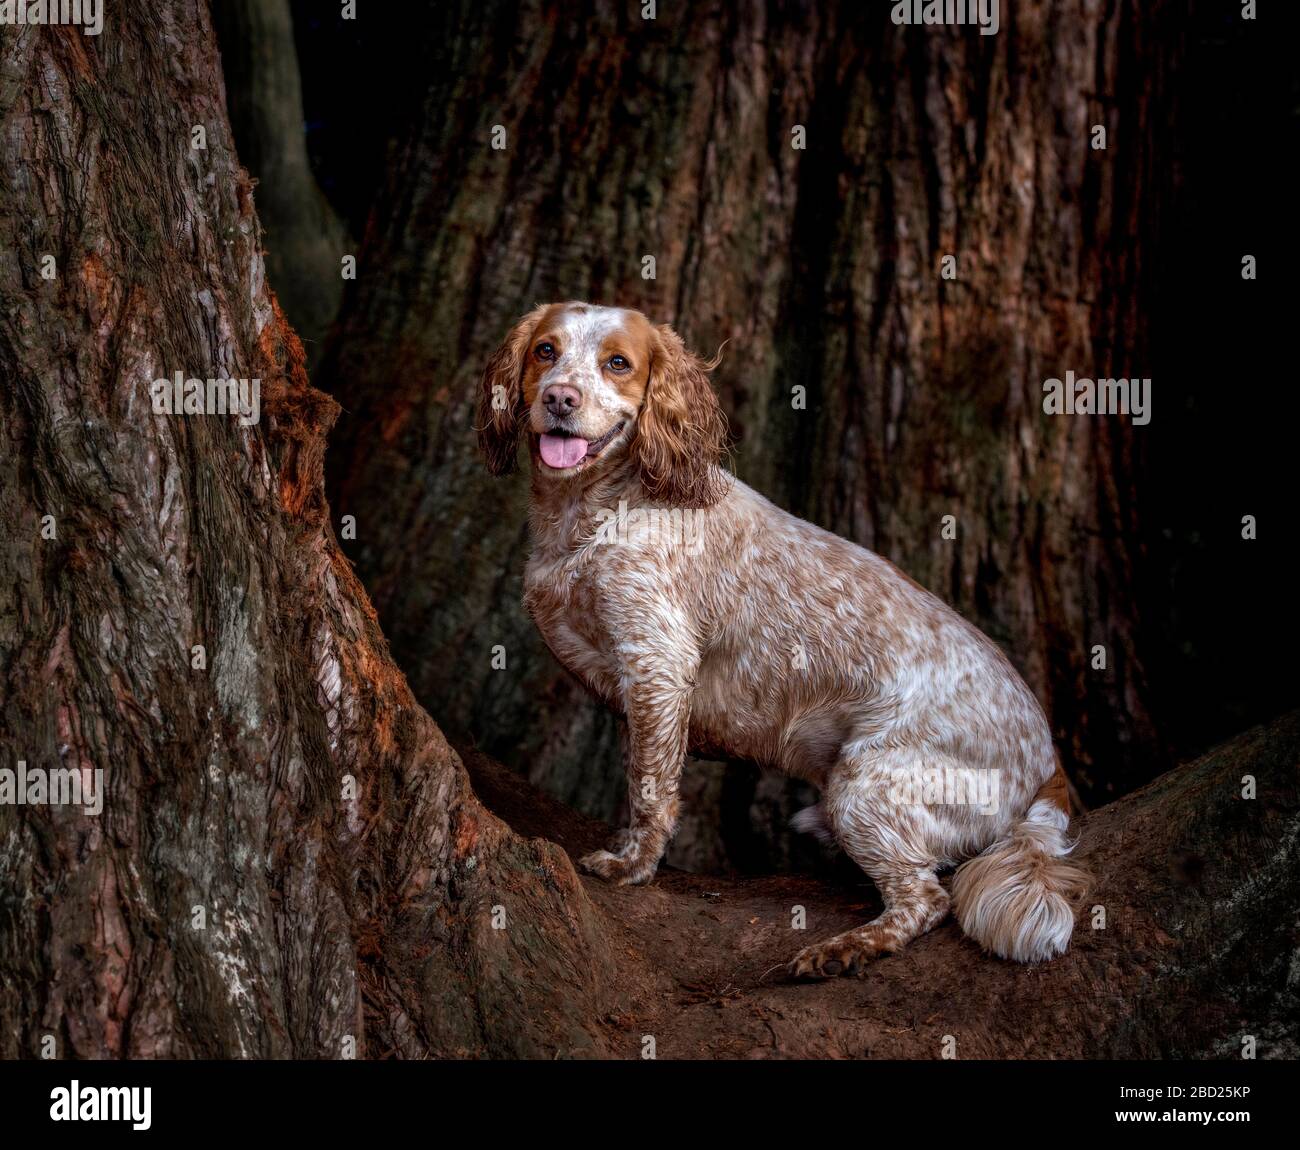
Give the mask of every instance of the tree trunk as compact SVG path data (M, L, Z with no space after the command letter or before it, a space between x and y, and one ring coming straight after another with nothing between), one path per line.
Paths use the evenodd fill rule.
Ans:
M471 452L474 390L485 362L514 319L538 301L578 297L633 306L674 325L702 353L727 345L715 378L737 439L736 472L783 507L880 551L979 625L1006 648L1046 706L1068 766L1089 801L1149 779L1166 759L1150 713L1135 574L1141 540L1132 480L1141 449L1129 420L1047 419L1040 384L1053 375L1133 375L1147 359L1140 313L1149 292L1146 252L1171 179L1153 160L1153 139L1175 112L1162 78L1182 49L1163 4L1014 4L998 34L894 27L881 4L765 5L729 0L663 9L653 22L599 3L571 22L538 0L448 4L431 32L426 106L376 208L358 282L317 380L345 407L329 466L335 512L356 516L356 543L345 541L416 692L457 741L474 741L565 801L607 818L623 792L613 721L555 664L520 607L527 484L491 481ZM761 869L786 860L784 786L735 774L697 776L686 802L706 827L723 822L730 843L699 841L675 857L700 866L719 855ZM1108 150L1092 150L1092 125L1107 127ZM956 280L942 279L944 256L955 256ZM504 151L490 146L494 125L506 129ZM1092 668L1095 645L1106 647L1106 669ZM507 669L493 669L495 645L506 648ZM943 537L943 517L954 516L956 540ZM562 730L537 715L564 713Z
M52 1036L58 1057L402 1056L595 1052L613 967L607 952L590 944L598 923L563 853L550 843L520 841L477 804L458 761L392 662L368 601L332 536L323 492L321 455L337 405L307 384L301 347L268 290L250 181L235 159L207 5L179 0L113 16L111 34L89 39L75 29L6 29L0 59L0 295L0 511L7 529L0 551L0 768L103 772L103 813L72 805L0 805L0 1056L38 1055ZM233 415L155 415L149 385L178 371L185 377L260 377L260 422L244 427ZM192 126L206 128L206 150L192 149ZM503 906L509 929L493 930L493 906Z
M265 265L270 283L295 330L304 343L309 371L320 360L327 332L336 315L343 296L343 257L357 254L341 221L319 188L308 161L304 132L304 112L289 0L218 0L211 6L222 57L232 129L242 162L256 182L260 221L265 231Z

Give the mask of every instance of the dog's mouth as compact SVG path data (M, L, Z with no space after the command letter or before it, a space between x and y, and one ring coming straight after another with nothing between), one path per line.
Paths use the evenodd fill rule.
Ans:
M599 456L625 426L625 421L620 421L601 437L591 441L558 428L539 436L539 452L544 465L554 470L567 470L582 466Z

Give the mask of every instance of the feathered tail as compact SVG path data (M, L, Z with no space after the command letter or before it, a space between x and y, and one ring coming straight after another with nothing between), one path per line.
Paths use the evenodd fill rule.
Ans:
M1064 775L1059 773L1042 788L1026 814L1008 835L956 869L952 885L953 913L965 933L995 955L1021 962L1034 962L1054 957L1066 951L1073 929L1076 905L1089 888L1088 873L1065 859L1074 846L1066 836L1068 816L1065 810Z

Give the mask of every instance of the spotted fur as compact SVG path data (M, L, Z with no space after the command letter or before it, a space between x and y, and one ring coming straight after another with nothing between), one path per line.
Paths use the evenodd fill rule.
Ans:
M1047 723L1037 701L1000 650L972 625L881 557L781 510L720 467L726 427L703 362L670 330L633 311L572 303L538 307L515 326L485 372L479 440L494 473L510 469L521 438L532 456L530 521L534 546L525 571L525 603L555 657L626 720L630 824L610 845L579 860L584 869L616 883L641 883L652 878L678 818L679 779L689 749L753 760L819 786L823 800L795 825L832 836L880 888L885 909L873 922L802 949L790 965L795 975L820 977L863 970L867 958L900 948L944 919L951 906L966 933L993 953L1023 962L1050 958L1066 949L1085 875L1067 861L1068 802ZM971 803L946 790L927 796L902 782L939 778L996 783L996 803ZM574 436L589 452L574 467L549 467L540 450L541 436ZM949 899L937 873L959 864ZM559 390L581 405L555 415Z

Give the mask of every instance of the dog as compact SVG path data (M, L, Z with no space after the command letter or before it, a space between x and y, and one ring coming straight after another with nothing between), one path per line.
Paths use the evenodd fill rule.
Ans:
M477 424L481 451L492 474L514 470L521 438L531 454L531 551L524 574L525 604L555 658L624 718L630 821L606 848L579 859L580 868L617 884L651 880L677 822L680 777L688 752L748 759L816 784L821 801L794 818L796 829L831 835L878 887L885 907L877 919L801 950L788 967L795 978L862 974L871 957L897 951L953 913L965 933L989 952L1019 962L1043 961L1066 951L1088 876L1070 861L1068 789L1044 714L1032 693L994 642L883 558L779 509L722 467L728 428L708 375L717 365L692 353L673 329L632 310L571 302L539 306L521 319L491 357L483 376ZM950 897L937 874L956 865Z

